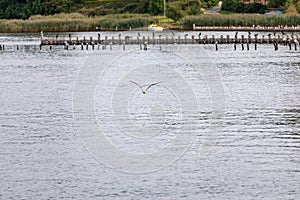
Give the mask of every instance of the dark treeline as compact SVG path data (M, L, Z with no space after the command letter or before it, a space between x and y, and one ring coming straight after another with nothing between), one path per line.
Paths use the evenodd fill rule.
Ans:
M30 16L38 14L45 15L53 14L62 12L66 12L71 11L70 9L76 5L77 5L83 1L81 0L0 0L0 18L3 19L28 19Z
M75 12L83 14L87 16L97 16L113 14L132 13L147 13L153 15L163 15L164 4L164 0L107 0L103 1L87 0L0 0L0 19L27 19L33 15L51 15L59 13L70 13ZM220 0L166 0L167 16L176 20L188 15L200 14L202 8L206 9L215 6Z
M222 10L229 11L236 13L256 13L263 14L267 8L268 7L262 4L258 3L245 4L237 0L223 0L222 6Z
M40 0L0 0L0 18L13 19L11 18L26 19L30 16L36 14L40 14L42 9Z
M266 9L269 8L279 8L283 10L284 12L293 14L297 14L300 10L300 0L270 0L267 6L257 3L245 4L241 2L238 0L223 0L222 6L222 10L228 11L236 13L258 13L262 14L265 13Z

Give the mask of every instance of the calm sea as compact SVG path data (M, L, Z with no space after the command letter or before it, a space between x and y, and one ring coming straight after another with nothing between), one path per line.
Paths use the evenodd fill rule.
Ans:
M140 50L140 46L127 46L125 52L119 44L103 51L102 46L83 51L78 47L64 50L62 46L49 48L45 46L39 50L39 34L0 34L0 44L5 44L5 50L0 53L0 199L204 199L300 199L300 51L290 50L282 45L277 52L272 45L259 45L256 52L252 44L249 51L241 51L241 46L237 45L237 51L229 44L219 45L219 50L215 51L215 45L187 45L149 46L148 51ZM101 33L101 36L122 34L137 37L137 32ZM71 33L75 36L97 37L97 33ZM97 133L95 141L86 139L93 132ZM150 33L141 31L140 35L153 35ZM154 83L145 94L141 92ZM58 33L62 38L70 33ZM162 34L172 36L171 31ZM186 32L174 33L184 36ZM188 32L189 36L199 33ZM141 85L140 89L133 81ZM56 37L54 32L50 37Z

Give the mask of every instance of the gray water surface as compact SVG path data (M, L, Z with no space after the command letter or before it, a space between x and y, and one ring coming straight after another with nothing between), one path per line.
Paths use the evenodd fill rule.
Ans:
M85 61L92 55L99 55L103 56L112 54L111 50L63 50L63 47L53 47L52 52L46 46L40 51L38 46L39 40L38 35L30 34L7 35L1 34L0 43L8 44L5 50L0 52L0 199L299 199L300 189L300 51L291 51L286 47L281 47L275 52L272 45L259 45L257 50L243 51L238 47L238 51L234 51L232 45L219 45L219 51L215 51L214 44L200 47L184 45L170 46L163 46L161 51L158 46L150 46L148 51L141 51L138 46L128 47L125 52L132 51L111 63L99 81L95 91L95 114L98 125L102 127L108 140L122 150L134 153L149 153L165 148L177 132L182 106L171 86L177 81L171 73L156 87L150 89L147 98L141 93L140 89L128 83L117 87L133 87L128 106L128 112L139 128L152 126L154 134L146 142L122 133L115 124L110 96L121 79L128 71L143 67L153 67L153 78L169 68L181 74L189 83L197 99L199 112L186 121L187 134L196 133L193 141L185 153L173 162L163 168L150 173L131 174L120 171L94 158L82 143L77 125L74 119L73 94L77 77ZM210 80L210 76L197 77L192 69L204 63L216 68L222 82L225 99L225 107L222 130L217 134L218 139L207 156L199 155L209 127L212 106L208 87L204 80ZM200 64L195 66L181 56L190 52ZM119 118L125 121L125 129L131 130L131 126L126 127L127 116ZM114 46L112 51L120 50L123 46ZM22 44L20 50L16 52L16 44ZM142 76L136 76L136 81L142 82ZM97 33L86 33L95 37ZM116 104L124 102L119 99ZM121 34L136 34L125 32ZM158 105L153 107L147 105Z

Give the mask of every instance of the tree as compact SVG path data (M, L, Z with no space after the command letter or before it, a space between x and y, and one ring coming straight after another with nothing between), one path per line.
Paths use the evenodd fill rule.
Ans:
M166 13L167 17L173 19L175 21L176 21L182 18L183 16L184 18L184 13L180 4L178 3L180 2L169 2L167 8L168 12Z
M271 0L269 1L267 6L269 7L267 8L278 8L284 6L284 5L286 2L286 0Z
M164 6L164 0L150 0L149 3L149 13L153 15L161 15L163 14Z
M300 12L300 5L299 0L286 0L286 1L283 8L284 8L285 13L294 14L298 14L296 13Z

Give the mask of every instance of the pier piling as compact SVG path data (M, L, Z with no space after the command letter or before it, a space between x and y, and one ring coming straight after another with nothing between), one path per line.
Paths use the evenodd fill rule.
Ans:
M274 49L278 51L279 45L285 45L289 46L289 49L299 49L298 47L300 39L300 34L291 34L293 35L285 34L284 35L278 34L268 34L267 36L263 35L253 34L253 36L249 30L248 35L243 35L236 32L234 36L226 35L220 34L222 35L217 36L213 34L211 36L205 35L201 36L201 32L196 36L188 34L182 35L178 35L173 32L170 34L161 34L157 35L153 31L152 35L146 36L142 36L140 32L138 33L136 37L126 36L122 37L119 33L117 37L111 36L105 36L102 41L100 34L95 39L91 35L87 40L85 36L83 36L82 39L77 36L73 38L69 33L69 36L62 36L59 38L57 34L55 38L47 37L41 37L41 45L40 50L45 45L64 45L67 50L71 44L74 50L77 45L81 45L81 49L84 49L83 44L86 50L88 50L90 44L93 51L98 44L98 49L102 48L103 50L106 49L106 45L109 45L111 50L113 45L120 45L125 50L126 45L136 45L140 46L140 49L145 49L145 46L152 45L173 44L210 44L215 45L215 49L219 51L219 44L234 44L234 50L237 50L237 47L240 43L242 50L250 50L250 44L254 42L254 49L257 50L257 44L270 44L274 45ZM4 51L4 47L2 44L0 51ZM17 45L16 50L20 50L20 45Z

